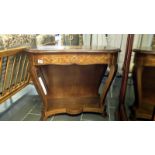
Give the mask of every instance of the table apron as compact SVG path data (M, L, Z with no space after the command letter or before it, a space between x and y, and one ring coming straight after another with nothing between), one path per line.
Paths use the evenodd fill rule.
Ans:
M75 64L80 65L98 64L111 64L116 62L115 59L114 55L110 54L52 54L48 55L44 54L36 54L38 55L33 55L33 60L34 65L46 65L50 64L65 65Z

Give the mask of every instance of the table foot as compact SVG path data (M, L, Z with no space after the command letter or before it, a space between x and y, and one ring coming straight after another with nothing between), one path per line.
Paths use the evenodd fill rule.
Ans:
M103 117L107 117L108 115L106 110L106 106L104 106L104 109L102 114L101 114Z
M108 116L107 112L103 112L101 115L104 117L107 117Z
M46 121L48 117L41 116L40 121Z
M42 114L40 120L41 121L46 121L48 118L48 116L46 116L45 112L42 112Z

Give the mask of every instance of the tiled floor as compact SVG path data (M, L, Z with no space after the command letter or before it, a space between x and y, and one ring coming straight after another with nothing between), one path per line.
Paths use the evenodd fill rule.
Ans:
M14 103L12 107L2 114L0 114L0 121L39 121L40 119L41 113L41 100L39 96L37 94L35 89L33 85L31 85L32 88L30 92L15 103ZM104 118L104 117L98 114L90 113L83 113L79 115L73 116L64 114L52 116L51 118L48 118L48 121L109 121L114 121L115 119L115 112L117 108L118 104L119 91L120 91L121 78L116 77L112 86L108 94L106 99L107 109L108 116ZM126 99L127 107L133 103L134 97L132 81L133 80L129 80L128 83ZM128 113L129 115L129 110Z

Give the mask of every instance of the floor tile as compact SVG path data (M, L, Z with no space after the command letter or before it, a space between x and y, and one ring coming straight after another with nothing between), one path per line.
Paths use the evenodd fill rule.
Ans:
M109 105L109 107L118 107L119 102L118 98L108 98L107 101Z
M40 115L28 114L26 118L25 117L24 121L40 121Z
M81 115L73 115L75 116L65 114L61 114L59 115L55 115L53 121L80 121Z
M29 95L38 96L38 94L36 90L34 85L32 84L28 85L31 87L31 91L29 91L28 95L29 93Z
M104 117L100 114L90 113L83 113L82 120L83 121L105 121L109 120L109 119L108 115L107 117Z
M115 115L116 117L116 108L109 108L109 121L115 121L116 120Z
M49 116L47 120L49 121L53 121L55 116L51 116L50 118Z
M36 114L41 114L41 107L42 107L41 103L36 103L35 107L32 109L31 113Z
M10 121L14 114L14 111L10 109L10 110L6 112L8 113L4 113L4 114L0 116L0 121ZM21 119L20 117L19 120Z
M27 95L26 95L19 100L7 111L0 117L0 120L9 121L18 121L22 120L27 113L35 106L35 102L33 101L32 97L31 97Z

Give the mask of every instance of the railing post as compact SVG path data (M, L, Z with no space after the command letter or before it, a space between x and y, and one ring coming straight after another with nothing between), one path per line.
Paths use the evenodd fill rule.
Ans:
M20 48L17 48L4 50L0 51L0 65L1 79L0 83L1 89L0 95L1 93L0 100L0 104L2 103L19 91L30 83L29 82L30 77L28 71L29 62L27 58L27 62L26 59L27 57L25 51L26 48L24 47ZM5 66L3 63L3 58L7 58L7 59ZM17 63L17 60L17 56L19 56L19 59ZM4 70L4 72L2 72L2 69ZM20 60L24 60L23 62ZM4 67L2 68L2 64ZM24 64L21 64L22 63Z
M128 118L125 107L125 99L127 84L129 71L131 58L132 50L133 43L134 39L134 34L128 34L127 42L126 47L126 51L125 55L123 68L122 79L120 93L119 100L119 104L117 116L116 116L118 120L125 121L129 120L128 119Z

